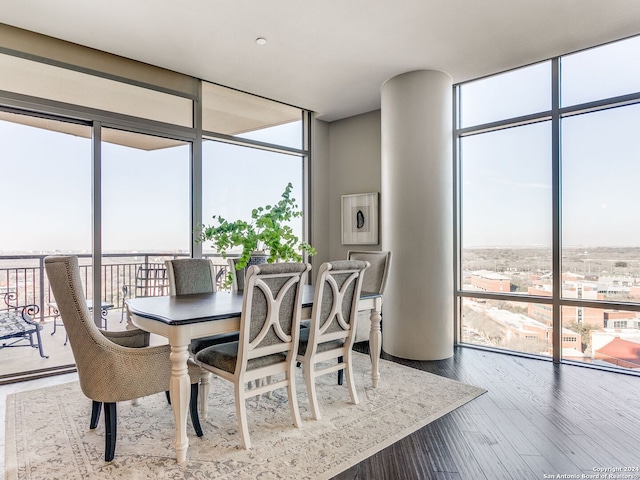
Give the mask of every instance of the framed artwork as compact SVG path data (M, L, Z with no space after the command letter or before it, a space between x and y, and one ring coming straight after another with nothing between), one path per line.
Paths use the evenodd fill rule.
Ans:
M376 191L372 193L356 194L342 196L342 244L367 244L374 245L379 243L379 215L378 211L379 207L379 195Z

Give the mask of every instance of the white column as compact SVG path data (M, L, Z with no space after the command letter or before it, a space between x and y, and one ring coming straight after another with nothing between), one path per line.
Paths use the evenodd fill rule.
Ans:
M453 314L454 310L453 277L453 184L452 151L452 81L450 75L437 71L414 71L391 78L381 87L381 142L382 146L381 175L381 208L382 248L393 252L393 261L384 301L382 326L384 351L397 357L420 360L435 360L450 357L453 353Z

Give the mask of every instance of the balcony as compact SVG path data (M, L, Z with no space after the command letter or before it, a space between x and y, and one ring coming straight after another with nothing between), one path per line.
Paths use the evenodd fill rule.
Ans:
M66 371L74 368L73 354L69 345L65 345L66 335L60 319L56 319L56 310L50 305L54 300L44 268L44 259L47 255L0 255L0 295L12 293L12 304L17 305L35 304L40 308L35 318L42 327L41 335L44 353L49 358L42 358L37 348L31 348L28 341L24 340L11 347L0 348L0 362L3 366L0 384L20 379L35 378L53 373ZM105 311L107 329L112 330L123 330L127 327L123 308L125 297L159 295L168 294L166 288L135 288L138 270L164 266L164 260L185 257L189 254L171 253L135 253L106 254L102 256L100 297L102 301L114 306ZM93 298L91 254L78 254L84 291L87 299ZM223 281L228 263L218 255L209 255L216 268L218 279ZM164 343L163 339L152 338L152 344ZM0 345L10 342L1 339Z

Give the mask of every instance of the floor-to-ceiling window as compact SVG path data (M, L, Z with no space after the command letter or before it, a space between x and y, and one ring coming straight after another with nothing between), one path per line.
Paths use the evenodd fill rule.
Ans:
M65 334L58 329L54 330L49 304L52 300L42 270L43 253L72 252L85 253L91 251L91 155L90 126L13 113L0 112L0 190L2 199L0 211L0 310L9 305L37 305L38 310L34 318L42 324L41 336L45 358L40 355L39 349L30 348L28 340L15 343L16 338L0 340L0 345L14 345L0 349L0 363L2 367L2 377L19 373L27 369L46 369L69 362L68 356L58 354L64 347ZM90 257L81 260L83 274L90 266Z
M252 209L277 203L289 183L293 185L292 194L302 210L305 196L305 161L306 157L303 113L301 109L259 97L249 97L241 92L221 86L202 82L202 125L204 138L202 145L202 224L207 225L213 224L213 215L232 221L239 219L250 221ZM292 219L292 229L301 238L305 238L305 226L302 218ZM205 243L202 247L203 254L212 255L211 245Z
M250 221L252 209L277 203L289 183L293 184L292 195L302 209L303 169L303 157L276 152L260 150L245 146L233 145L215 141L205 141L203 145L203 221L205 225L213 223L213 215L219 215L231 221L238 219ZM303 225L302 218L295 218L292 226L299 237L303 238ZM203 252L211 253L209 245L203 245Z
M308 138L305 134L308 116L302 109L185 76L138 64L123 68L126 59L102 58L91 65L116 65L117 71L95 71L60 61L19 54L0 48L0 87L0 185L4 200L3 227L0 231L0 294L10 292L19 303L37 303L47 358L41 358L35 348L0 348L0 361L15 359L16 371L67 369L74 361L56 314L42 262L47 254L66 253L79 255L85 295L91 305L95 297L106 307L94 312L95 323L115 329L126 328L123 300L131 296L167 294L166 279L162 271L165 258L207 255L223 266L219 253L198 242L198 228L215 214L245 218L255 206L277 201L289 182L301 210L306 209ZM306 224L299 217L292 226L301 237L306 236ZM157 276L140 288L142 274ZM130 70L136 79L125 77Z
M632 60L640 54L640 36L457 86L456 160L459 173L458 190L458 305L459 342L527 353L551 358L633 369L640 368L640 225L633 214L640 206L640 153L637 128L640 123L640 66Z

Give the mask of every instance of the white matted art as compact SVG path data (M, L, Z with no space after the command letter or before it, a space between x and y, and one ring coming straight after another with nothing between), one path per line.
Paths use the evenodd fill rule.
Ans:
M379 195L377 192L369 193L345 195L342 196L342 244L367 244L374 245L379 243L378 199Z

